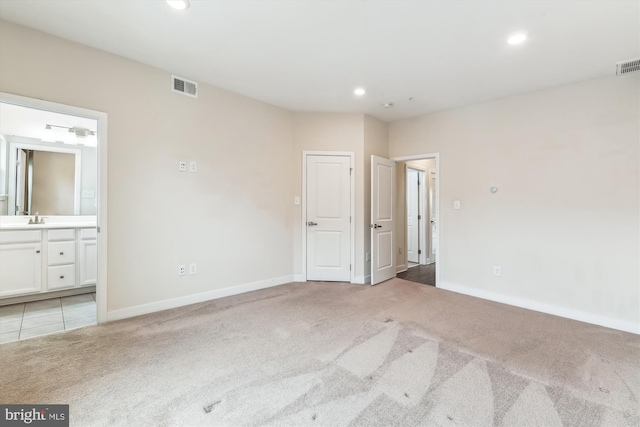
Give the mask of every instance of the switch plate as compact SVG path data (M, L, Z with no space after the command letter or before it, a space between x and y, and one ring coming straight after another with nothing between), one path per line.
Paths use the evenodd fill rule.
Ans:
M494 266L493 269L494 275L497 276L501 276L501 267L499 266Z
M453 208L457 210L459 210L461 208L461 204L460 200L454 200L453 204Z
M186 273L186 266L184 265L179 265L178 268L178 275L180 276L184 276Z
M370 253L366 253L365 255L365 259L366 261L370 261Z
M192 275L196 274L197 272L197 267L196 263L191 263L193 264L189 264L189 274Z
M189 171L192 172L197 172L197 163L194 161L190 161L189 164Z
M300 198L299 196L295 196L294 199L294 204L296 205L300 205Z
M179 169L177 169L181 172L186 172L187 168L187 166L186 161L179 161Z

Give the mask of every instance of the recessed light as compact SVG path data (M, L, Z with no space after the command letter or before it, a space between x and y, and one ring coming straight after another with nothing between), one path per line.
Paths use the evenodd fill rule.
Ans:
M358 96L363 96L366 92L364 88L357 88L354 90L354 94Z
M528 36L524 33L518 33L510 36L507 41L509 45L516 45L521 43L525 41L527 37Z
M389 102L382 104L382 107L385 108L389 108L393 107L394 104L390 102Z
M167 0L167 3L172 7L179 10L184 10L188 8L189 8L190 4L188 0Z

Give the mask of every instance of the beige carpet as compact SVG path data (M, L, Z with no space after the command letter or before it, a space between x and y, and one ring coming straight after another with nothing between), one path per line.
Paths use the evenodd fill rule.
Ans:
M122 321L0 345L0 403L70 403L71 426L190 426L205 425L228 426L253 425L292 426L449 426L640 426L640 336L626 333L464 296L395 278L376 287L338 283L295 283Z

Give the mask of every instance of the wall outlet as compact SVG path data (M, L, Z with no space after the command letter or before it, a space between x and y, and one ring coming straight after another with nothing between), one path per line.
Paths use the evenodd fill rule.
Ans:
M179 161L179 169L177 169L181 172L186 172L187 168L187 164L186 161Z
M454 200L453 204L453 208L456 210L459 210L461 208L461 204L460 200Z
M493 268L493 272L495 276L501 276L501 267L499 266L494 266Z
M403 252L402 247L398 247L398 253L401 255Z
M195 263L191 263L193 264L189 264L189 274L192 275L196 274L197 272L197 264Z
M194 161L190 161L189 164L189 171L192 172L197 172L197 163Z
M184 276L186 273L186 266L184 265L179 265L178 268L178 275L180 276Z

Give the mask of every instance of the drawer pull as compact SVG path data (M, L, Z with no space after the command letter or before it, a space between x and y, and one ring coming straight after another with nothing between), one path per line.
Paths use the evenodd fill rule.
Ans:
M61 274L60 279L64 279L64 275L62 275Z
M58 254L63 255L64 255L64 252L61 252Z
M36 253L40 253L41 251L40 250L36 250Z

